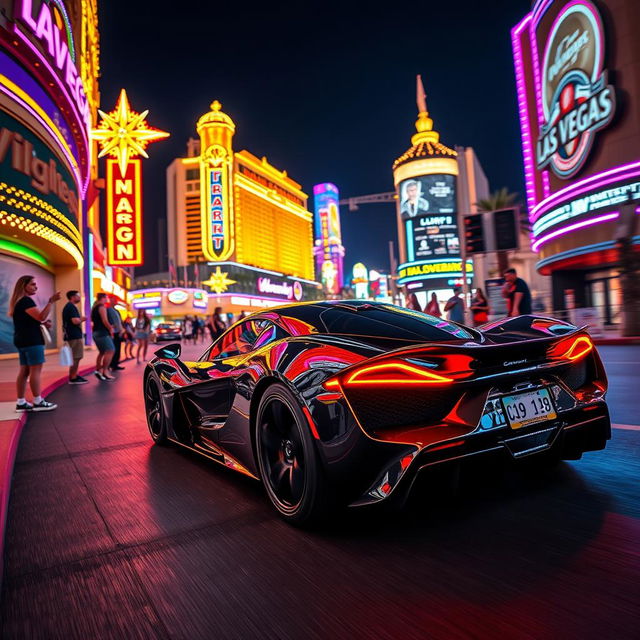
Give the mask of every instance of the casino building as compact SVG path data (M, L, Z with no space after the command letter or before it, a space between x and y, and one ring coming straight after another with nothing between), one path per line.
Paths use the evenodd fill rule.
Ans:
M442 302L450 296L452 287L464 283L461 250L461 215L476 212L475 203L488 195L488 182L472 148L451 148L440 142L440 135L433 127L433 121L429 116L421 80L418 78L418 119L415 124L416 132L411 139L411 147L393 162L394 183L397 193L397 218L400 262L397 272L397 285L407 293L415 293L422 307L426 306L428 293L434 291ZM470 285L474 275L474 263L469 259L466 263L467 279Z
M531 11L511 30L523 151L526 195L533 237L532 248L539 253L538 272L552 276L554 309L577 307L598 307L604 323L619 323L620 295L619 272L620 258L616 240L621 236L630 238L634 246L640 245L637 217L632 213L640 198L640 42L636 33L640 18L640 4L635 0L536 0Z
M286 171L277 170L264 158L259 158L247 151L233 151L234 123L215 100L209 111L199 119L196 127L199 139L189 139L186 157L175 159L167 170L167 231L170 271L175 267L176 281L180 277L187 288L192 277L196 288L202 286L210 293L211 307L222 306L225 312L236 313L287 302L314 299L321 295L321 287L314 279L313 217L307 206L308 197Z

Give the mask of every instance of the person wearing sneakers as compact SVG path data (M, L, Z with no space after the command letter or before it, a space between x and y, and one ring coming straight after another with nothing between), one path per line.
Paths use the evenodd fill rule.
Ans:
M72 351L73 363L69 369L69 384L74 385L86 384L89 381L78 374L79 362L83 357L84 351L82 325L86 320L86 316L81 316L77 306L81 299L79 292L75 290L70 290L66 294L68 301L63 309L62 314L64 338L68 344Z
M47 319L54 302L60 299L60 291L53 294L42 309L38 310L35 302L32 298L37 292L37 284L34 277L26 274L18 279L9 303L8 315L13 318L14 330L14 344L18 350L20 367L16 383L18 397L16 407L16 412L41 411L49 411L57 408L57 405L46 401L41 395L41 375L42 367L45 361L45 343L40 324L51 325ZM27 381L28 379L33 396L33 404L26 401L25 396Z
M99 352L96 362L96 369L94 374L99 380L106 381L111 381L116 379L108 374L108 368L114 353L115 349L113 338L113 327L108 320L106 308L108 301L107 294L102 292L97 294L96 300L92 308L91 315L93 339Z

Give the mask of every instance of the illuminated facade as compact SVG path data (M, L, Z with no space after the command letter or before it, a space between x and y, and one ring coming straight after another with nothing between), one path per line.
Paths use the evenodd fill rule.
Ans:
M475 203L488 194L488 183L471 148L450 148L440 142L439 133L433 129L433 122L428 113L422 83L418 77L418 117L415 134L411 138L412 146L393 163L394 184L397 191L397 218L400 260L396 283L408 293L416 293L424 308L429 291L450 291L453 286L463 282L463 271L461 255L460 215L475 212ZM469 260L466 265L466 272L469 279L473 277L473 263Z
M98 42L95 0L6 0L1 3L0 32L0 319L0 354L14 352L10 319L6 317L7 300L18 277L27 273L38 277L39 293L38 302L42 302L56 290L85 289L83 271L86 267L85 203L94 177L89 133L92 121L92 110L97 106ZM60 339L60 331L57 327L53 337Z
M621 0L607 4L606 10L600 11L601 4L587 0L537 0L532 9L512 31L512 39L523 150L526 195L532 232L533 249L539 253L538 272L552 276L554 309L563 309L572 305L598 307L605 322L617 322L620 299L616 237L620 234L619 219L620 207L627 202L640 200L640 111L638 106L640 69L640 44L634 31L640 20L640 6L636 0ZM640 237L632 216L624 232L636 246L640 244Z
M314 228L315 242L316 276L323 286L324 291L329 297L339 298L344 284L344 260L345 250L341 242L341 231L339 205L339 193L337 187L330 183L323 183L314 186L314 203L315 219Z
M273 304L274 297L280 303L289 300L317 297L319 284L314 281L312 213L307 209L307 196L286 173L275 168L264 158L260 159L247 151L233 151L234 122L222 110L219 101L211 104L211 110L200 118L197 124L198 140L189 140L187 157L174 160L167 170L168 255L171 269L175 267L176 279L183 273L192 272L196 286L204 284L221 305L235 311Z

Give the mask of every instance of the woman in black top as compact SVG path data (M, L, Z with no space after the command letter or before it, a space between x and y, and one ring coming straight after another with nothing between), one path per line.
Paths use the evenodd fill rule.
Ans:
M41 397L41 373L45 358L45 343L41 327L43 323L48 329L52 324L47 319L53 303L60 299L60 292L56 292L42 309L38 310L32 297L37 293L37 285L33 276L27 275L19 278L16 284L9 303L8 315L12 317L14 326L14 344L18 350L20 366L16 382L17 392L16 412L37 411L48 411L54 409L58 406L48 402ZM27 380L29 381L34 400L33 404L26 401L25 396Z

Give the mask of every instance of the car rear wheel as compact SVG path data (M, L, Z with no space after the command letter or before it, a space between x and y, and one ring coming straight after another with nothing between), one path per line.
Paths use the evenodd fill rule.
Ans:
M167 431L166 418L163 404L161 398L160 389L158 383L154 377L151 375L146 378L144 394L147 422L150 434L154 442L159 445L164 445L167 441Z
M256 428L256 446L260 475L272 504L286 521L300 525L316 522L326 514L328 505L326 481L322 472L309 428L297 401L291 392L281 384L273 384L261 398L257 413Z

